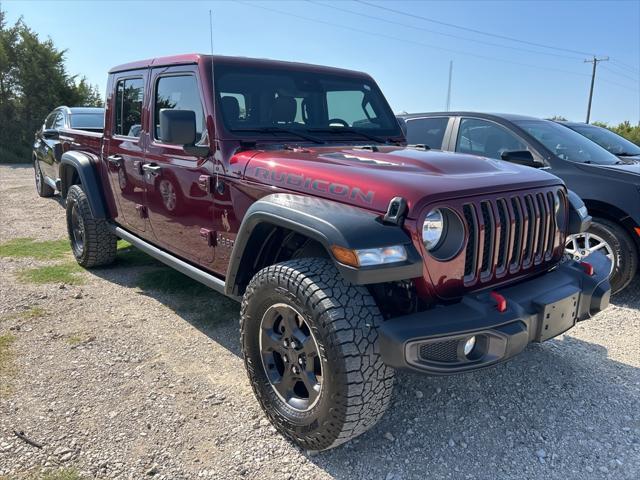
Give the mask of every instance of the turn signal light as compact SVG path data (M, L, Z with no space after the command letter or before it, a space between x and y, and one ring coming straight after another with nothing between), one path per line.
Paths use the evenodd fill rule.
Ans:
M331 248L332 252L336 259L341 263L355 267L359 267L359 260L357 255L355 251L341 246L333 245Z
M501 313L505 312L507 308L507 302L505 298L500 294L494 291L493 291L489 293L491 297L496 303L496 309Z
M639 237L640 235L640 227L635 227L635 232L636 232Z
M594 268L590 263L586 262L580 262L580 264L583 268L586 274L590 276L593 276L594 274Z

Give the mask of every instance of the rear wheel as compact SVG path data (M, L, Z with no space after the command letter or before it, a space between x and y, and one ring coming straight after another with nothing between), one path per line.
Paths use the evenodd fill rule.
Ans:
M394 371L382 362L378 349L378 330L382 317L372 297L364 287L351 285L344 281L330 260L317 258L306 258L277 264L260 270L251 281L244 295L241 310L241 341L247 371L257 398L270 420L279 431L303 448L313 450L332 448L361 434L377 423L384 413L391 399Z
M111 231L106 220L93 218L87 197L80 185L74 185L69 188L66 200L66 212L68 232L71 243L72 251L77 262L82 266L88 268L110 264L115 260L117 247L117 238Z
M45 182L44 176L41 170L38 160L34 160L34 171L36 188L37 192L40 197L48 198L54 196L55 190Z

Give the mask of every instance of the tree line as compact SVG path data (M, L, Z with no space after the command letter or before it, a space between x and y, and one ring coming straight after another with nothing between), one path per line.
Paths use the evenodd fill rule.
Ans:
M56 48L51 39L43 40L20 19L12 25L7 24L5 12L0 9L0 163L30 162L34 136L49 112L60 105L75 106L102 106L103 102L97 87L88 83L85 77L79 78L68 73L65 66L65 51Z

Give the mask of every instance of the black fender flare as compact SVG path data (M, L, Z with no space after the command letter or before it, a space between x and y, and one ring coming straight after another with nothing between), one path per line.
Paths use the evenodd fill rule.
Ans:
M400 226L382 223L380 215L363 209L324 199L295 194L277 193L266 196L252 204L245 214L235 241L226 277L225 294L238 296L242 294L246 281L242 280L241 272L245 269L252 268L257 252L253 250L252 246L261 244L257 227L264 224L285 228L306 236L323 246L343 277L352 284L360 285L410 279L423 276L423 262L410 237ZM350 249L360 249L381 247L395 245L404 245L407 251L407 261L392 264L369 266L357 268L340 263L334 257L331 249L334 245Z
M106 203L103 194L100 181L96 170L99 164L99 159L96 155L86 152L71 151L63 154L60 163L61 194L65 198L69 188L74 184L74 174L76 174L88 199L91 211L94 217L101 219L108 218Z

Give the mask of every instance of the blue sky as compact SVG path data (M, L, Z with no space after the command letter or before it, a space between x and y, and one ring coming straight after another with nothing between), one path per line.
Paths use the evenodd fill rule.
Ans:
M599 64L591 119L615 123L625 120L640 123L640 1L396 1L366 0L372 4L410 14L404 15L354 1L188 1L36 2L7 0L1 3L11 23L23 14L26 23L43 37L51 37L57 47L67 49L68 72L83 75L104 90L107 70L112 66L134 60L179 53L209 51L209 8L214 14L214 49L217 54L249 56L314 63L366 71L376 79L396 112L439 111L445 108L449 62L453 61L451 109L522 113L537 116L562 115L570 119L584 121L592 65L583 62L588 53L610 56L611 61ZM542 48L435 23L430 20L578 52Z

